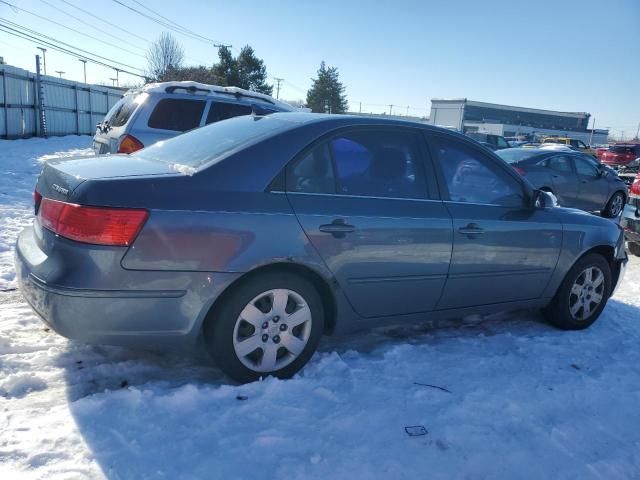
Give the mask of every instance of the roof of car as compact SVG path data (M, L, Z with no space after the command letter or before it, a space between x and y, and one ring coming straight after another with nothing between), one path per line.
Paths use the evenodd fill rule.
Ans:
M462 135L448 129L414 121L379 117L338 114L310 113L297 111L299 112L276 112L268 116L282 120L303 124L304 123L314 123L325 122L333 124L334 127L360 125L375 125L404 126L418 128L422 128L434 131L443 132L450 134Z

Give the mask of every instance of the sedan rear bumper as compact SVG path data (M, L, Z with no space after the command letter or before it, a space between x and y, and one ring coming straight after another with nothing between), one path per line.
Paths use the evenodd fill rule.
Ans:
M200 333L202 321L214 300L226 285L235 278L235 274L210 274L203 272L161 272L155 277L153 272L127 272L117 265L126 281L122 285L133 285L137 288L114 289L110 284L98 289L94 278L91 282L91 289L85 284L73 284L68 281L72 276L65 276L64 268L67 263L54 255L47 256L36 244L32 228L27 228L20 235L16 246L15 261L18 284L26 300L49 327L65 337L89 343L140 346L181 346L194 343ZM175 288L164 288L171 280L167 273L175 278ZM94 247L77 244L77 249L90 249ZM163 285L162 289L149 287Z

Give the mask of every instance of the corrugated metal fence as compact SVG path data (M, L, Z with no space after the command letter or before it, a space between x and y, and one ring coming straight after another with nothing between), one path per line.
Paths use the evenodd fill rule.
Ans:
M118 89L86 84L48 76L41 76L40 81L42 86L43 100L47 134L52 136L72 134L94 134L96 123L100 122L108 111L123 96L123 91ZM42 135L39 119L38 79L35 73L7 65L0 65L0 138L22 138Z

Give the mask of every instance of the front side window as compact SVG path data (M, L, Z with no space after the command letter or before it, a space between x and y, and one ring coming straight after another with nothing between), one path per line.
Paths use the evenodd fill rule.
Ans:
M247 105L233 103L219 102L212 102L211 106L206 119L206 124L212 123L243 115L249 115L253 112L251 106Z
M562 173L571 173L572 171L570 160L567 156L553 156L548 161L548 167L553 170Z
M147 124L151 128L169 130L182 132L190 130L199 126L205 106L205 100L175 99L161 99L154 109Z
M434 142L436 161L443 175L450 200L455 202L487 204L510 207L521 207L525 201L520 184L505 172L495 165L479 151L461 143L437 137Z
M575 163L576 169L578 174L585 177L595 178L599 176L599 172L596 166L593 162L587 160L581 157L575 157Z
M287 179L287 191L310 193L335 193L343 195L378 197L413 198L419 199L426 198L426 185L419 143L421 139L417 133L393 130L364 130L338 135L317 145L288 167L286 175Z

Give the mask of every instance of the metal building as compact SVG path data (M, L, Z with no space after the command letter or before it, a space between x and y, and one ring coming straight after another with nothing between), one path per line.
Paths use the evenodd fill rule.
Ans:
M431 106L430 123L449 128L454 128L463 132L481 132L502 135L506 137L525 136L532 140L538 137L550 135L566 136L582 140L586 143L601 144L607 143L608 130L589 128L591 114L584 112L562 112L496 104L463 99L431 99Z

